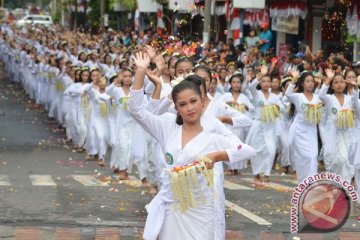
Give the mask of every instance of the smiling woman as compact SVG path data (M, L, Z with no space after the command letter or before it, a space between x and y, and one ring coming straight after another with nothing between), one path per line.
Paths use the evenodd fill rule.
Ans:
M148 56L138 52L134 60L137 67L134 84L130 94L129 109L135 120L151 135L158 141L167 160L164 164L166 169L161 174L162 187L159 192L147 207L148 214L143 237L148 240L163 239L225 239L225 231L221 232L217 231L216 211L215 206L217 200L224 206L224 200L215 198L214 189L207 184L214 181L214 174L204 174L203 170L196 171L192 174L182 175L182 171L174 173L174 169L180 169L190 166L202 159L206 159L206 169L212 169L215 163L223 161L238 162L252 158L255 154L254 149L247 145L236 141L232 142L224 136L204 131L200 121L204 105L199 86L190 81L185 81L189 78L195 78L199 76L190 76L173 88L172 95L178 116L178 122L169 121L167 117L153 115L144 108L143 93L144 79L150 60ZM157 92L161 87L161 82L153 81ZM181 188L173 185L181 180ZM191 186L195 186L184 191L184 186Z

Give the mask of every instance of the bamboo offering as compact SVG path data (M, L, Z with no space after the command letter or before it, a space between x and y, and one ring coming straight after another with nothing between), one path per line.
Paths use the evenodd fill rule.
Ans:
M189 165L181 166L176 166L172 169L168 171L171 181L171 186L174 198L175 199L173 205L175 210L179 210L180 212L184 213L187 209L196 207L198 204L203 205L206 203L203 191L200 184L198 180L198 175L201 175L205 180L207 189L213 188L213 170L207 168L205 163L211 161L209 158L203 157L198 161L196 161ZM197 192L198 198L195 196L195 192Z
M319 104L306 104L306 109L304 113L305 119L307 119L311 122L310 123L316 122L314 123L319 124L321 120L322 116L322 105L321 103Z
M347 128L353 128L354 126L354 114L352 110L350 109L345 109L338 111L338 113L336 115L336 121L337 127L342 129Z
M271 122L275 123L276 119L276 118L280 118L280 113L276 105L264 105L262 108L261 117L261 121L263 122L267 122L267 123L271 121Z

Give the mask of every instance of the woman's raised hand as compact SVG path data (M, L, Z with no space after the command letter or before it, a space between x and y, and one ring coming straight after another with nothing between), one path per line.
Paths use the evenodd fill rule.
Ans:
M134 57L133 60L137 68L144 68L142 69L147 70L148 67L150 63L150 59L148 55L148 54L140 52L137 52Z

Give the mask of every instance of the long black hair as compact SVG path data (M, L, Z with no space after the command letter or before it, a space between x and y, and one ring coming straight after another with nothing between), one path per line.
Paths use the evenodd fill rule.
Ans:
M297 82L295 86L296 89L297 87L297 93L302 93L304 92L304 88L303 85L305 81L305 79L309 76L313 76L312 72L302 72L300 76L298 81ZM291 102L290 112L289 114L292 119L295 113L295 109L296 109L294 104L292 103Z
M229 80L229 82L230 86L234 78L239 78L240 80L240 84L242 84L244 80L244 78L242 74L241 73L237 73L233 75L232 75ZM232 92L232 88L230 87L229 91Z
M181 82L174 87L171 92L172 98L175 104L176 105L178 94L185 90L187 90L189 89L194 91L197 95L201 97L201 93L199 85L198 85L191 80L192 79L200 78L201 79L200 77L195 75L191 75ZM179 113L178 112L176 119L176 123L179 125L183 125L183 120Z
M206 84L205 80L201 77L197 75L191 75L187 77L184 80L193 82L194 83L200 87L198 88L202 88L204 92L205 96L207 92Z
M329 87L327 93L328 94L333 94L335 93L332 87L333 82L335 78L335 77L340 76L344 79L345 77L341 74L335 74L329 85ZM347 84L343 92L345 94L347 93L348 89Z

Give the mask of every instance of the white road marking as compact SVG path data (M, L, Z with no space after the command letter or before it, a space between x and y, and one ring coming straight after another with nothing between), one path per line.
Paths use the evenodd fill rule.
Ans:
M253 221L259 225L271 225L273 224L260 217L241 207L227 200L225 200L225 205L236 212L240 214Z
M0 175L0 186L10 186L11 184L7 175Z
M51 175L29 175L29 177L32 183L32 185L37 186L56 186L56 184L52 179Z
M254 189L249 187L238 184L225 180L224 183L224 187L231 190L251 190L253 191Z
M99 180L92 176L88 175L71 175L73 179L79 182L85 186L107 186L109 185Z

